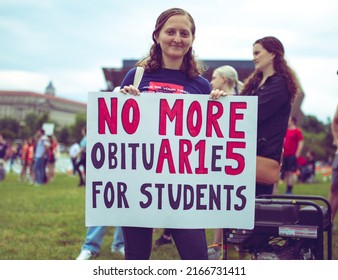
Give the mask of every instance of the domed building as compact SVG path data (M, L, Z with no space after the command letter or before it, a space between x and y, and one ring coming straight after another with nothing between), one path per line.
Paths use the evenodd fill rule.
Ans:
M57 97L55 93L56 91L51 81L46 88L44 93L40 93L29 91L16 91L0 90L0 119L8 117L16 119L20 122L24 121L27 115L31 113L40 114L48 113L51 120L61 126L72 125L75 121L76 115L80 113L86 113L87 105L84 103L74 101L63 98Z

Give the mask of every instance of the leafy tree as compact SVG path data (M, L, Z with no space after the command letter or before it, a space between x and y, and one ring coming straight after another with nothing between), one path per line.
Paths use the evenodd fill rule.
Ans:
M76 117L75 122L73 126L71 126L70 131L72 142L78 142L81 140L82 136L82 135L81 131L83 127L86 127L86 123L87 123L85 114L78 114Z
M0 119L0 132L5 138L13 140L18 137L20 130L20 124L16 119L10 118L3 118L5 119Z
M320 133L325 131L325 125L314 116L312 115L307 115L309 116L304 116L304 119L302 125L302 129L308 132L315 133Z
M328 119L327 125L320 121L314 116L309 115L304 117L301 127L304 135L305 145L303 151L303 155L305 155L307 151L313 151L316 155L316 159L326 161L334 155L335 147L332 143L333 139L332 138L330 127L331 120ZM50 122L48 113L41 115L33 113L29 113L21 125L16 119L8 118L0 119L0 133L4 135L4 137L10 140L19 139L17 138L23 139L34 136L38 128L42 127L43 123ZM86 114L78 114L73 125L60 128L56 125L55 134L59 142L64 144L69 145L75 142L79 142L82 138L81 129L86 126Z
M26 115L24 123L25 123L25 126L23 128L25 137L22 138L25 138L30 137L34 135L35 135L36 131L43 126L44 123L48 123L51 122L49 116L49 114L47 113L42 114L42 115L34 113L30 113ZM57 124L55 128L56 130L57 128Z
M334 152L334 148L332 144L332 137L330 129L330 120L328 120L328 124L325 124L317 119L315 116L309 115L305 116L301 127L304 135L304 144L303 155L308 151L314 152L317 160L321 160L326 161L332 156Z
M42 114L44 115L38 116L38 127L37 129L42 127L44 123L49 123L51 122L49 116L49 114L47 113Z
M35 134L35 133L39 127L39 117L38 115L34 113L29 113L31 114L27 114L25 120L26 127L29 129L29 133L31 136Z
M66 145L70 145L71 143L69 127L66 126L62 128L57 134L57 138L59 142L64 144Z

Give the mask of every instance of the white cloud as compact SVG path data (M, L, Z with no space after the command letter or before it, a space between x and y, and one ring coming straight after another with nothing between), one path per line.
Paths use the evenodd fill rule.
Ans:
M44 92L44 91L48 84L50 80L50 78L44 74L31 72L21 71L0 71L0 90L16 90L31 91L40 93Z
M53 83L56 89L56 94L61 97L68 98L73 98L78 101L86 101L88 92L98 91L106 89L105 79L103 73L101 69L88 69L90 70L75 71L71 70L69 71L55 72L54 75Z
M338 103L338 96L337 92L338 84L338 78L337 74L338 66L338 58L333 59L331 58L293 58L291 66L294 68L298 76L305 94L305 98L302 104L303 111L307 114L314 115L326 123L327 118L332 119Z
M295 69L301 80L306 97L303 104L304 113L315 115L325 121L327 116L331 115L332 104L338 104L335 90L337 86L337 51L338 39L336 35L338 24L336 17L338 13L338 2L334 0L309 1L305 3L301 1L287 0L280 3L267 0L242 0L236 1L210 0L206 2L190 0L174 0L167 2L153 0L135 1L121 1L103 0L97 1L69 0L1 0L0 5L1 20L0 25L0 89L12 88L42 92L51 79L54 83L58 95L75 99L79 101L86 101L84 92L105 88L105 83L101 67L120 67L123 59L137 59L146 55L152 42L151 35L157 17L163 10L173 7L182 7L191 13L197 25L197 36L194 46L199 59L251 59L252 45L255 40L267 35L273 35L281 39L285 47L287 59Z

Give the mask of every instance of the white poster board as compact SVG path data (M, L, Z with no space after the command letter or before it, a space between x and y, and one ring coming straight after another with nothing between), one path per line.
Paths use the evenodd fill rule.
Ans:
M52 136L54 133L55 124L53 123L45 123L42 125L42 129L45 131L45 135L50 136Z
M119 93L96 92L88 94L87 121L87 163L86 186L86 226L136 226L162 228L234 228L251 229L254 225L257 115L257 97L232 96L213 100L208 95L145 93L138 96L126 95Z

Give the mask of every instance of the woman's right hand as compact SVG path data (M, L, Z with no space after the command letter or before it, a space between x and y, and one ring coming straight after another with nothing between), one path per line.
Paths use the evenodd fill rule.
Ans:
M125 94L129 94L127 93L135 95L140 95L140 93L139 89L135 87L132 85L128 86L124 86L121 90L120 88L120 92L124 93Z

